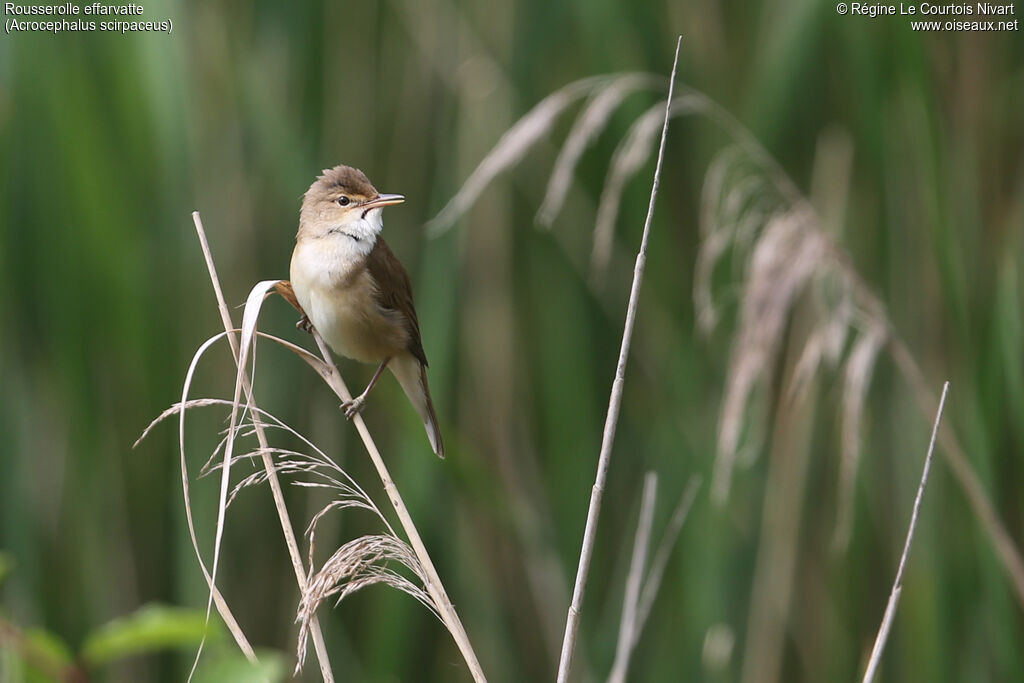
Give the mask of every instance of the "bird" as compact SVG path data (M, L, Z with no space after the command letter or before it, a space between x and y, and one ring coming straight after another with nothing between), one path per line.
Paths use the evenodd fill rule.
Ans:
M336 354L358 361L379 364L364 392L341 406L349 420L362 410L371 391L386 367L393 374L424 424L433 452L443 458L445 451L426 376L427 360L422 343L410 277L381 235L384 208L404 202L404 195L379 193L361 170L343 164L323 171L304 194L295 245L290 264L290 276L293 292L305 315L297 324L308 331L311 324Z

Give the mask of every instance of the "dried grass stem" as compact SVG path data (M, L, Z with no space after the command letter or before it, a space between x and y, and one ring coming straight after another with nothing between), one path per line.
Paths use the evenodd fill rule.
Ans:
M671 105L681 40L681 35L677 42L663 124L658 156L654 174L651 194L640 247L636 260L620 350L605 423L596 477L591 496L572 601L568 613L557 678L558 683L564 683L568 680L579 626L579 618L595 542L597 526L616 428L621 405L626 366L637 312L639 292L644 273L649 236L661 173Z
M891 627L902 590L904 571L915 532L924 491L929 475L934 449L949 385L948 380L944 385L938 407L920 482L913 506L911 518L897 572L884 615L863 679L863 683L871 683L875 676Z

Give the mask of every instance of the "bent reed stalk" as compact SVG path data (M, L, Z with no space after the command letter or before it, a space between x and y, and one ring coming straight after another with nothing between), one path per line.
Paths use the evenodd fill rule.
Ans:
M259 450L273 494L299 587L305 596L308 581L307 574L289 518L269 445L253 399L251 380L243 365L258 334L255 328L260 304L271 289L275 289L294 305L286 291L288 287L286 281L267 281L255 285L246 304L242 333L243 344L240 350L234 336L235 332L220 287L199 214L195 212L193 216L213 283L225 329L238 369L235 405L237 410L239 390L243 391L260 446ZM469 639L412 519L374 441L361 417L357 414L353 421L412 549L423 570L424 586L443 622L455 641L476 683L486 683L486 679ZM285 344L317 372L334 393L343 401L351 401L351 394L334 364L324 341L314 329L313 335L322 359L289 344ZM315 613L310 622L310 630L325 681L333 681L326 649ZM208 575L213 598L225 619L234 621ZM222 475L226 478L232 435L229 435ZM219 526L222 522L225 500L222 492ZM182 406L186 406L187 397L183 397Z
M306 591L306 572L269 446L263 425L255 406L251 381L240 361L240 352L234 326L222 290L199 212L195 211L192 216L217 302L222 322L251 412L251 416L260 447L260 455L267 477L300 593ZM314 647L325 683L332 683L334 679L329 657L318 618L314 615L310 625L310 631L314 641ZM223 507L227 502L222 500L218 525L223 524ZM182 417L185 411L185 396L182 402ZM225 481L229 470L225 465L224 476ZM213 590L213 578L209 582Z

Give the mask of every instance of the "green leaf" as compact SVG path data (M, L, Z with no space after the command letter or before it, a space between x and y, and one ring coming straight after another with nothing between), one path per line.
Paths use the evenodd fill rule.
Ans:
M198 646L206 629L205 613L201 610L153 605L146 605L131 615L118 618L102 626L86 638L82 650L82 658L92 667L130 656L165 649L189 646ZM220 638L221 632L215 622L211 622L209 640Z
M24 631L26 649L32 651L36 657L42 658L49 663L59 667L71 666L74 660L73 655L67 645L57 635L42 629L35 628Z
M5 641L0 641L0 680L15 683L59 683L63 673L74 663L70 649L56 635L41 629L29 629L16 637Z

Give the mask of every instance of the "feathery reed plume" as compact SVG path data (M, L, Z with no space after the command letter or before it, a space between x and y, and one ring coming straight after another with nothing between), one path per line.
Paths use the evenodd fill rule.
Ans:
M636 120L625 137L619 144L612 158L600 199L594 228L591 261L591 277L599 280L603 279L611 256L615 224L618 217L622 194L628 181L640 170L648 159L666 114L669 118L696 111L701 107L702 99L688 94L672 99L670 86L669 98L652 106Z
M670 114L698 113L721 128L733 143L714 158L705 176L700 212L701 238L693 289L698 328L707 333L718 325L723 307L714 292L715 270L731 254L730 263L741 275L729 279L728 299L733 297L738 284L743 293L719 423L719 438L711 496L720 503L727 498L735 464L756 451L765 416L746 419L770 378L794 304L806 298L813 304L810 332L798 340L797 366L782 392L784 401L800 398L820 371L837 368L841 376L838 502L832 547L841 552L847 547L853 526L853 492L859 461L859 440L866 399L878 355L887 353L912 392L923 419L930 419L937 401L915 359L895 331L884 304L861 277L832 234L824 228L821 216L755 136L724 108L697 90L679 85L681 106L670 105ZM484 161L501 158L500 167L482 163L451 202L430 222L435 232L447 229L482 191L482 183L521 159L528 146L537 143L572 102L589 93L590 99L558 157L537 221L548 226L563 204L574 163L578 165L582 151L607 122L638 74L617 74L574 82L560 91L559 107L547 107L542 121L537 107L520 120L538 127L529 135L504 136ZM1016 542L999 517L986 490L951 426L941 428L937 441L955 479L989 540L1020 605L1024 607L1024 562ZM619 171L607 175L601 203L605 207L592 245L591 280L601 274L611 249L621 190L640 158L648 158L653 141L648 132L651 125L645 118L635 124L617 151ZM771 272L780 275L783 286L765 276ZM572 89L573 98L564 98L565 89ZM791 258L796 272L788 272Z
M781 212L768 221L750 257L747 282L742 299L738 328L734 341L719 430L719 448L713 482L713 494L720 502L726 498L739 445L742 420L749 397L757 381L765 376L779 348L790 308L813 275L825 252L825 243L806 227L811 218L805 211Z
M438 236L447 230L473 203L486 186L500 173L519 162L528 150L550 130L561 113L575 102L609 81L609 77L599 76L579 80L569 84L549 95L535 106L509 129L468 178L456 194L427 226L430 236Z
M256 284L250 293L243 312L243 327L237 331L231 324L199 216L194 217L226 330L206 341L196 353L186 375L181 401L162 413L144 430L141 441L160 421L178 415L180 452L187 521L195 553L210 589L210 604L216 605L243 652L254 660L252 650L216 587L215 579L226 509L242 489L267 481L271 487L301 595L297 620L300 624L296 672L303 664L308 638L313 639L324 681L334 681L315 611L325 598L338 595L338 601L362 587L379 582L406 591L438 615L455 640L476 682L486 680L463 628L398 491L361 417L354 421L409 543L404 542L363 489L314 444L255 403L253 394L256 342L261 337L287 348L316 371L343 401L352 398L318 333L313 335L323 359L289 342L256 330L261 304L273 290L295 305L288 282L267 280ZM230 407L230 425L202 470L203 475L221 470L221 482L213 568L208 571L200 553L193 525L186 454L184 448L185 416L189 409L210 406ZM316 525L327 512L355 507L374 512L386 528L386 533L361 537L342 546L316 571L313 561ZM337 497L315 516L309 527L309 569L307 573L285 508L278 475L307 476L296 485L333 489ZM188 393L199 360L215 342L227 338L238 366L233 399L189 399ZM233 462L258 458L264 462L264 471L249 475L230 488L230 469ZM304 443L309 452L270 447L267 430L284 430ZM259 447L239 455L234 451L237 441L256 435ZM393 570L386 562L393 561L410 570L420 585ZM202 652L202 644L193 664L193 672Z
M631 74L627 73L612 80L605 86L591 95L583 111L574 124L555 162L543 201L536 217L537 223L549 228L562 207L571 182L572 176L586 148L590 146L606 126L611 116L628 95L640 89L664 86L664 79L649 74L639 73Z
M390 534L380 535L366 535L348 542L337 549L318 571L310 575L307 590L303 592L297 618L300 626L297 656L300 664L305 657L309 626L317 608L325 600L337 594L337 604L346 597L367 586L375 584L384 584L408 594L437 614L436 606L423 587L427 579L415 554L407 544ZM407 568L417 577L419 584L411 581L388 566L389 560Z
M645 87L655 87L656 77L641 73L621 73L584 78L570 83L545 98L522 117L505 133L436 216L427 223L430 236L435 237L447 231L472 205L486 186L498 175L518 163L529 150L552 130L559 117L575 102L587 96L594 96L571 134L572 146L562 154L556 164L556 174L552 176L545 207L537 217L542 226L553 220L562 204L568 181L585 148L607 123L611 115L628 92Z
M711 330L720 317L712 286L716 267L729 251L740 265L742 289L719 425L719 439L712 498L721 503L727 498L735 462L741 452L758 450L755 438L742 445L741 425L751 422L756 432L764 418L744 419L757 388L768 384L794 304L808 294L816 312L807 338L794 340L802 349L790 386L784 388L783 398L799 396L822 365L842 367L839 493L833 547L844 551L852 531L853 490L859 458L859 433L867 392L878 355L886 351L909 386L923 415L928 415L936 403L921 370L893 328L881 299L866 285L843 251L822 225L821 217L751 135L730 119L719 117L737 143L717 156L705 177L701 211L701 241L693 294L701 328ZM994 509L990 499L951 428L945 426L938 436L942 451L981 526L989 536L1020 604L1024 606L1024 558Z
M437 607L425 589L425 573L413 550L399 538L385 516L371 498L354 479L305 436L265 410L253 407L250 419L233 427L235 443L257 434L253 419L259 417L263 430L284 432L301 441L308 452L271 447L231 456L232 463L259 458L267 452L273 455L276 475L294 477L293 486L331 489L334 499L315 514L306 531L309 542L308 559L309 573L301 596L296 620L300 625L297 648L297 673L304 662L316 610L326 598L339 594L336 604L360 588L377 583L382 583L406 592L438 615ZM316 527L327 513L346 509L362 509L375 515L384 527L384 533L359 537L341 547L316 571L314 561ZM242 490L268 481L267 471L259 470L236 482L227 500L228 507ZM184 409L214 406L232 409L234 401L207 398L189 400ZM147 428L142 438L158 423L181 412L181 404L176 404L160 415ZM408 568L419 582L414 583L385 564L390 559ZM223 469L224 463L210 460L199 475L205 476Z
M842 407L841 426L840 469L838 492L836 525L833 537L833 548L842 551L848 547L853 525L853 493L860 456L860 438L862 418L874 363L886 340L887 330L877 323L867 325L862 331L852 348L845 366L841 402Z

